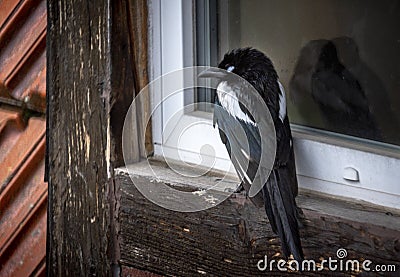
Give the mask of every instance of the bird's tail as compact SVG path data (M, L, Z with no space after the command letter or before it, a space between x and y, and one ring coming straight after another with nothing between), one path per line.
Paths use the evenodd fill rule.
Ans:
M300 239L298 221L298 212L295 200L295 196L289 184L289 176L287 173L287 168L283 167L273 170L266 184L263 188L263 192L265 203L265 209L273 231L280 237L282 250L285 257L288 258L292 254L297 261L302 261L304 258Z

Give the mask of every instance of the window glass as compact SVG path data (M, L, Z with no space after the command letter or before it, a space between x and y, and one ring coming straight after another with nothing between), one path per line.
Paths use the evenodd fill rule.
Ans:
M217 7L218 37L218 55L219 61L225 52L232 48L251 46L261 50L269 56L273 62L287 93L288 107L291 122L297 124L362 138L400 145L400 0L346 0L220 0Z
M200 1L196 1L195 7L196 15L195 33L196 47L195 61L197 66L216 66L218 63L218 15L217 13L218 1L202 0ZM211 112L212 107L206 103L214 103L215 94L214 90L207 88L196 88L196 96L197 110Z

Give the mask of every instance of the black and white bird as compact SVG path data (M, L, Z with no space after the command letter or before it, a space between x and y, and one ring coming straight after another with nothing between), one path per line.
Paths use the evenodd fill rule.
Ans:
M261 137L258 123L255 119L254 113L262 112L251 106L247 109L239 100L245 98L248 90L229 76L233 73L246 80L258 93L268 108L274 124L276 139L276 147L275 160L269 177L265 183L261 184L262 188L258 194L250 199L259 207L264 206L267 215L273 231L279 236L283 253L287 259L291 254L298 262L304 259L299 232L300 216L301 210L297 207L295 199L298 193L298 188L292 138L287 112L285 94L283 87L279 81L277 73L270 59L261 52L253 48L240 48L228 52L218 66L221 70L211 68L201 73L198 77L205 78L217 78L219 82L217 89L214 112L214 126L218 125L221 140L225 145L232 162L242 182L244 188L248 193L255 180L255 176L260 164L261 157L266 154L261 148L262 140L269 138ZM243 129L246 136L249 152L243 151L243 142L238 137L237 124Z

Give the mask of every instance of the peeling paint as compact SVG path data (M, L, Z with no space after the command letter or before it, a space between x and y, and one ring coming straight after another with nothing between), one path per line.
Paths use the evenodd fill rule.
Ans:
M85 159L86 163L89 163L90 159L90 137L88 133L85 134L86 150Z
M75 166L75 170L77 174L81 177L85 184L87 185L87 181L83 173L79 171L77 166Z
M205 190L198 190L193 192L192 193L192 194L200 196L204 195L207 191Z

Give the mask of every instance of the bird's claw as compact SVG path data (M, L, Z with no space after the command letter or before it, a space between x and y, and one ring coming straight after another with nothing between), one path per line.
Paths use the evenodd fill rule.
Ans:
M241 192L245 191L243 184L241 184L236 188L235 193L243 193Z

